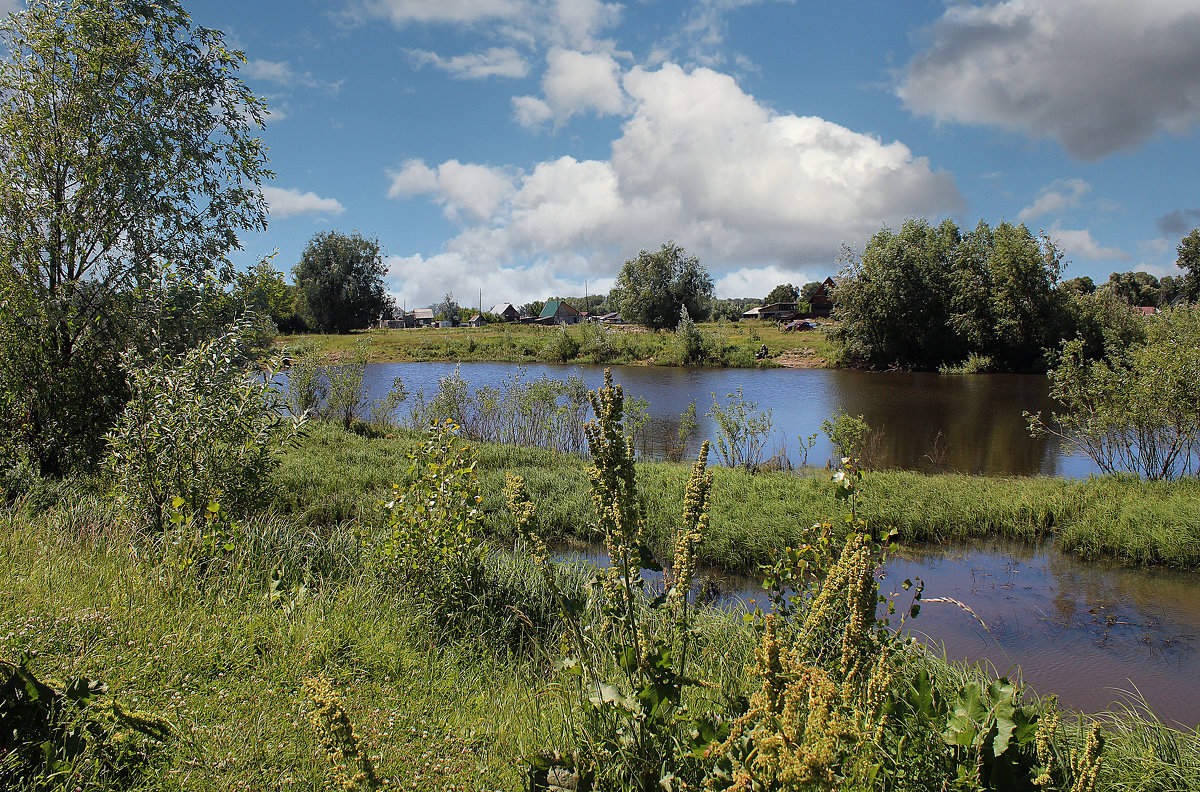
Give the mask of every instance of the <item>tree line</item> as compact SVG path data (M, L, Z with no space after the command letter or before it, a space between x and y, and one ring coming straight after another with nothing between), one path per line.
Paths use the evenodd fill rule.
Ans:
M1087 277L1060 282L1063 254L1048 237L1034 235L1022 224L982 222L966 233L949 219L936 224L911 218L897 231L884 227L871 238L860 256L848 255L842 279L833 294L839 324L835 331L845 363L871 368L940 369L967 367L971 370L1031 372L1046 370L1065 340L1079 338L1085 354L1097 358L1128 345L1140 332L1128 307L1195 300L1198 283L1196 262L1200 255L1200 232L1194 230L1178 247L1183 276L1158 279L1143 273L1115 274L1099 288Z

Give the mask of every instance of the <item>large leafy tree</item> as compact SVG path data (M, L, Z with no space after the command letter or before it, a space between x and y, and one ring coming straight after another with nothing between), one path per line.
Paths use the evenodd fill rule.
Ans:
M994 228L983 222L965 236L950 219L935 226L923 220L908 220L897 233L886 227L872 237L860 260L851 263L834 295L841 324L837 332L847 359L873 367L897 366L924 370L959 363L972 354L988 357L997 369L1027 371L1044 366L1044 352L1063 337L1064 294L1056 288L1061 256L1050 240L1033 236L1024 226L1001 223Z
M763 300L763 305L770 305L780 303L791 303L799 301L799 290L793 285L789 283L775 286L767 296Z
M924 220L909 219L898 232L884 227L871 238L860 259L848 262L843 281L834 292L837 312L841 319L837 332L846 356L853 362L873 367L929 368L942 362L962 360L966 353L965 344L950 325L953 284L953 253L962 241L958 226L948 219L935 227Z
M712 279L696 257L687 255L681 246L666 241L657 252L640 251L638 256L624 262L609 300L610 305L616 304L625 319L656 330L676 327L684 309L693 320L702 321L708 317L714 289Z
M166 264L187 276L211 271L226 280L233 274L227 255L241 230L265 228L266 214L259 186L268 177L266 151L258 137L265 106L237 77L243 54L226 48L221 32L196 27L176 0L31 0L0 29L0 224L0 401L8 451L29 456L44 474L58 474L96 459L103 434L125 403L125 387L118 363L120 351L146 336L152 317L130 296L153 285L156 273Z
M384 277L387 271L378 240L365 238L357 232L347 234L332 230L317 234L310 240L293 272L299 295L299 310L309 327L320 332L346 333L353 329L365 328L379 319L391 304L384 287Z

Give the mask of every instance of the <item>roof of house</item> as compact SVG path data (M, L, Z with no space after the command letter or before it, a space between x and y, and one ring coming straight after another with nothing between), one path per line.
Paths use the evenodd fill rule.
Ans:
M434 313L433 309L427 308L422 309L414 309L413 315L416 320L420 320L424 319L431 320L434 318Z
M579 315L579 311L574 308L564 301L560 300L551 300L546 302L544 307L538 318L546 318L560 315L560 311L570 314Z
M754 307L742 313L742 316L757 316L761 312L762 308L760 307Z
M782 302L763 306L757 310L761 313L770 313L793 312L797 309L798 302Z
M516 308L510 303L505 303L501 304L497 304L490 309L489 313L497 315L503 315L508 311L517 312Z

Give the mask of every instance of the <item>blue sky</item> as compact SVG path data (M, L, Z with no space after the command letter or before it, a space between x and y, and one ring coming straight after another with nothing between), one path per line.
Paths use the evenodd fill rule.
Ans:
M248 59L242 77L268 101L273 115L263 133L277 178L266 188L272 214L267 232L243 237L242 265L278 249L275 266L289 273L313 233L332 228L378 237L388 255L390 291L408 307L425 305L452 291L463 304L513 302L607 290L625 258L671 239L699 257L715 279L719 296L763 296L775 283L815 281L835 272L842 242L860 251L873 231L911 217L952 218L965 227L1008 219L1045 231L1066 253L1066 277L1143 269L1158 275L1175 274L1175 245L1200 219L1200 4L1195 0L1010 0L1004 2L669 0L194 0L185 2L196 23L223 30Z

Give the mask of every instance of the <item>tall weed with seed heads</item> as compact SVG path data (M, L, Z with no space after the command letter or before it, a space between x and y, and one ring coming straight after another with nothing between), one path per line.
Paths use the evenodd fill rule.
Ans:
M689 599L698 548L708 521L707 510L713 475L707 471L708 447L705 443L689 477L682 518L675 532L669 583L660 594L650 590L644 571L663 571L647 546L644 515L637 491L632 440L625 434L623 390L606 370L604 386L589 396L596 418L586 429L592 463L588 471L593 509L610 559L610 566L596 575L594 613L586 613L581 601L559 594L570 649L559 665L572 680L578 698L573 722L576 745L570 753L543 752L530 758L532 787L544 782L552 766L568 766L576 772L578 785L612 789L651 790L698 782L702 777L701 749L717 732L709 712L691 713L684 692L699 682L693 678L692 642L696 629ZM520 479L510 478L506 491L508 504L523 534L532 534L536 524L535 509ZM544 547L534 534L530 540L535 554L545 557ZM544 565L547 580L554 582L554 571Z

